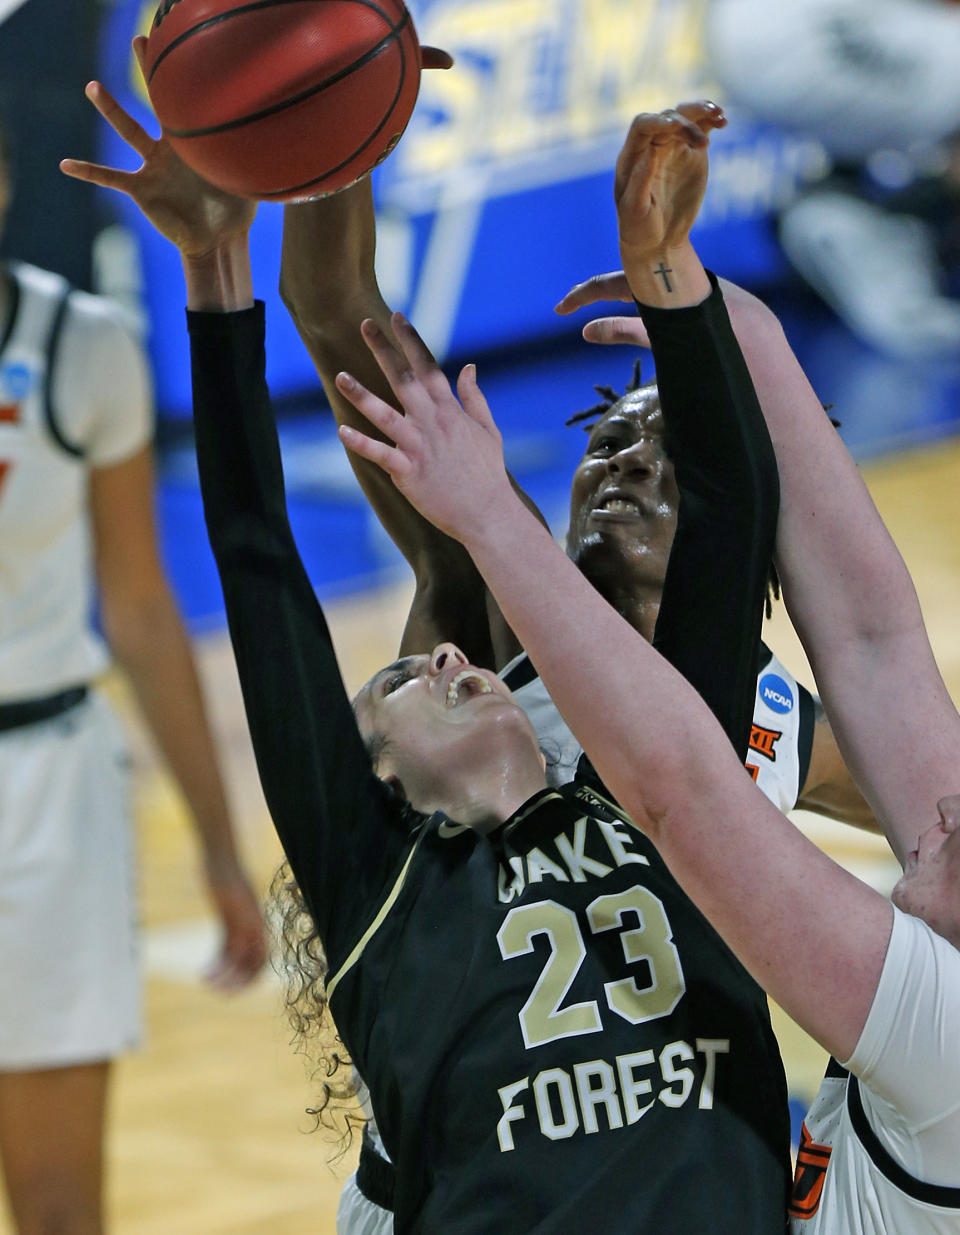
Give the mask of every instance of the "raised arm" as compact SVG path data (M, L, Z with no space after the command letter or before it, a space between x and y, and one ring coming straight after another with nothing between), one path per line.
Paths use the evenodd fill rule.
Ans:
M283 300L316 367L337 424L357 424L359 417L335 386L336 373L347 368L384 398L393 398L361 335L361 321L370 320L390 337L390 311L382 298L375 274L376 221L369 176L348 189L319 201L285 207L280 289ZM486 587L462 546L440 533L405 500L379 469L352 455L350 461L360 487L383 526L408 561L414 573L416 589L400 645L401 655L426 651L442 640L455 641L477 665L494 666L514 655L514 644L495 648L486 606ZM493 631L502 642L506 632L502 622Z
M728 293L777 455L781 475L782 507L777 540L777 562L788 610L807 653L840 749L901 860L916 846L918 833L935 820L937 799L955 792L960 779L960 717L946 690L932 654L912 580L852 460L822 410L774 315L753 296L732 287Z
M657 116L640 116L634 121L618 160L614 183L620 244L631 291L638 301L656 359L658 388L681 496L676 527L653 644L678 668L710 706L741 756L745 757L752 723L757 653L778 502L776 463L757 400L716 284L705 272L688 238L706 187L708 133L726 123L721 110L711 103L691 103Z
M180 252L186 280L192 355L196 441L205 516L220 575L253 744L268 808L332 963L337 963L409 841L396 802L374 775L345 692L323 614L298 555L287 519L279 446L266 386L262 305L253 302L248 242L254 207L207 186L178 160L163 139L155 141L96 84L89 97L144 161L140 171L131 173L85 164L66 168L88 180L128 194Z
M370 178L366 178L345 191L319 201L285 207L280 293L315 365L338 425L359 426L364 421L336 387L336 373L346 369L387 402L396 400L371 355L360 328L366 320L368 337L376 330L393 343L389 311L380 292L375 270L376 222ZM349 459L360 486L381 523L413 569L416 587L400 646L401 655L426 651L444 639L454 641L477 665L501 669L521 648L462 546L439 532L404 499L379 469L352 454ZM533 502L523 493L523 501L543 521Z

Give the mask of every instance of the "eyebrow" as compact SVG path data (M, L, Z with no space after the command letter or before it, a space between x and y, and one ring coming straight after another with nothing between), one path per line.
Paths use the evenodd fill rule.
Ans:
M604 431L610 429L619 429L634 430L636 420L628 415L619 413L614 415L607 414L590 426L588 432L591 438L598 431ZM640 429L641 433L646 433L646 426L641 424Z

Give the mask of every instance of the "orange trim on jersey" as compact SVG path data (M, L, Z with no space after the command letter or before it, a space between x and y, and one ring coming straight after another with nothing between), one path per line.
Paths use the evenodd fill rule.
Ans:
M777 757L775 749L776 743L782 736L782 731L767 729L754 723L751 728L749 743L749 748L775 762Z
M804 1220L813 1217L819 1208L828 1165L833 1147L821 1145L813 1141L804 1122L802 1126L791 1200L788 1211L790 1216Z
M756 782L758 780L759 772L759 767L748 763L745 766L752 779Z
M13 404L0 404L0 423L8 423L15 424L20 422L20 405L15 403Z

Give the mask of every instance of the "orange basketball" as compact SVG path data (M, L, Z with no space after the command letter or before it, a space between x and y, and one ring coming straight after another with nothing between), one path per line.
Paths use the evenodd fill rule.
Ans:
M419 91L420 49L410 14L400 0L161 0L147 42L144 70L152 104L167 138L183 161L212 183L231 193L268 200L288 201L330 194L355 182L389 154L404 131Z

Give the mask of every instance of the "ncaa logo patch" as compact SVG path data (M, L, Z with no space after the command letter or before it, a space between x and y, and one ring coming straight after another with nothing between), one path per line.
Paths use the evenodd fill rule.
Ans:
M8 397L16 402L23 399L30 393L37 379L37 375L31 367L22 362L11 361L0 367L0 384Z
M774 712L780 714L786 714L791 712L794 706L794 697L790 686L778 675L770 673L763 676L758 685L758 691L762 702Z

